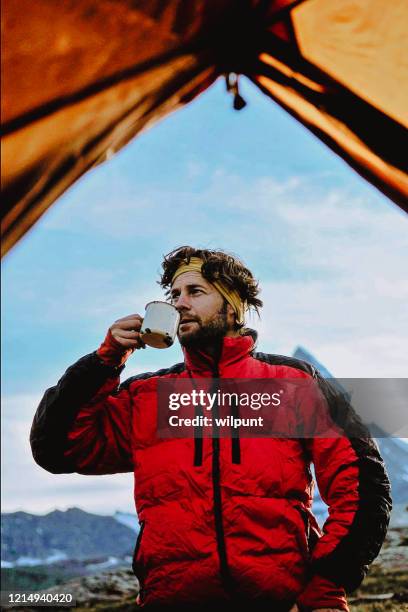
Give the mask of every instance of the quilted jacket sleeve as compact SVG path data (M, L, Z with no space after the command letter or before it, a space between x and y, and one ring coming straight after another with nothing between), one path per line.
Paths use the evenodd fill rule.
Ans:
M390 484L385 467L376 442L373 440L350 404L347 397L316 373L319 393L326 408L330 423L340 433L332 438L318 435L306 439L305 443L315 467L316 478L322 498L329 508L329 516L323 527L323 535L317 542L312 551L311 566L313 574L332 581L350 591L358 587L367 572L368 567L378 554L385 538L392 505L390 494Z
M56 385L45 392L34 417L30 437L31 448L35 461L46 470L55 473L107 474L133 471L130 444L131 408L128 388L118 391L119 375L124 366L118 367L108 366L102 362L96 353L92 353L80 359L68 369Z

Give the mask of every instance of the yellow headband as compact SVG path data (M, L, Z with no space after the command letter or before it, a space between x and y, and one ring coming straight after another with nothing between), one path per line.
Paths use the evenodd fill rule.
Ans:
M239 324L244 324L244 319L246 307L246 303L242 302L238 292L236 290L232 290L226 287L222 282L216 280L211 282L217 290L233 308L236 315L236 322ZM174 274L172 280L172 284L177 277L186 272L191 271L195 271L201 273L202 266L204 261L197 257L191 257L190 262L181 264Z

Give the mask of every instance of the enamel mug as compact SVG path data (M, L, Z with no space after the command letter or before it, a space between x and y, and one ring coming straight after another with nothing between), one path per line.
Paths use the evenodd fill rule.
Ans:
M174 306L166 302L158 301L151 301L146 306L146 310L142 326L140 332L142 341L148 345L155 348L168 348L173 344L176 337L180 319L180 314Z

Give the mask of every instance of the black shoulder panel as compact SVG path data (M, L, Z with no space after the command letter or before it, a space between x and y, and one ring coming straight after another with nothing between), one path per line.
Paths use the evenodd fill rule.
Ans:
M129 389L130 385L134 382L141 380L146 380L151 378L156 377L164 376L170 374L178 374L185 370L185 363L181 362L170 367L161 369L155 372L148 372L139 374L131 377L124 381L119 387L118 391L125 389Z
M256 352L251 355L258 360L273 365L282 365L298 369L305 372L316 378L316 370L314 366L310 364L305 361L301 360L291 357L281 355L269 354L260 352Z
M41 467L53 473L70 473L76 470L64 458L65 440L75 418L82 405L86 404L98 391L108 379L116 379L125 366L115 367L108 366L101 361L96 352L83 357L69 367L57 384L46 391L38 407L33 420L30 435L30 441L32 453L35 460Z
M117 378L125 366L111 367L103 363L95 352L81 358L68 368L57 384L46 391L36 411L31 428L30 441L33 457L40 466L53 473L72 473L76 468L68 462L64 455L68 433L81 407L89 402L98 392L107 380ZM169 368L141 374L131 377L111 393L116 394L122 391L127 391L131 383L135 381L168 374L181 372L185 367L184 363L179 363Z

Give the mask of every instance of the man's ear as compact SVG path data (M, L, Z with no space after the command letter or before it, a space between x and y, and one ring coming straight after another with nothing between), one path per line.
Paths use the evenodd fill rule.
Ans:
M235 327L236 320L236 316L234 308L228 303L227 304L227 308L226 310L227 314L227 318Z

